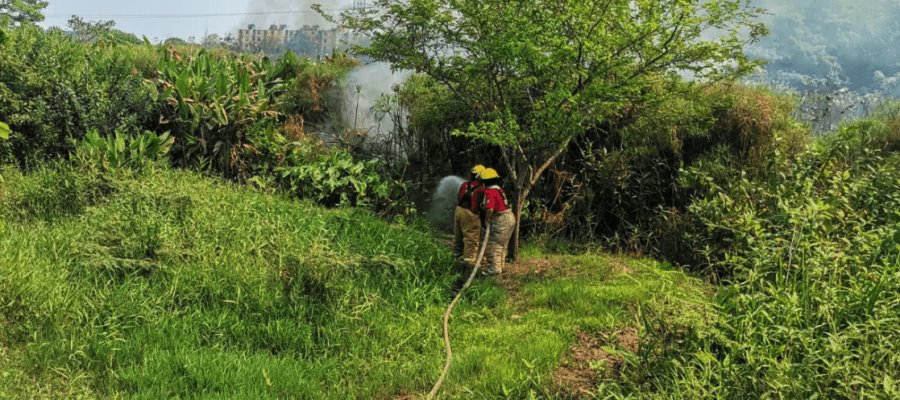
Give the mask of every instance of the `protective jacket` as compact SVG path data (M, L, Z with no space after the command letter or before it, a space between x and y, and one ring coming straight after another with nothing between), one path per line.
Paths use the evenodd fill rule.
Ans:
M501 213L511 209L510 203L504 191L498 186L492 186L484 190L482 197L481 208L484 210L494 210L495 213Z
M477 181L470 181L462 184L458 196L458 206L465 208L477 213L480 202L485 189L483 184Z

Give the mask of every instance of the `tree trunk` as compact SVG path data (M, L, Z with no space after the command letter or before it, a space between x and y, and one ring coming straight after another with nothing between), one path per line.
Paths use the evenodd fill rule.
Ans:
M519 256L520 232L521 224L521 216L525 203L524 198L520 194L517 198L514 210L514 213L516 220L515 228L510 242L508 256L514 262L519 262Z
M517 263L519 259L520 238L521 230L521 218L523 210L530 192L536 185L543 174L567 148L572 139L570 136L558 147L554 153L543 162L540 166L536 166L528 164L524 152L520 147L519 155L522 168L527 174L522 172L514 173L514 182L516 191L514 213L516 219L514 232L508 247L508 257ZM513 171L511 163L507 163L511 171Z
M529 188L516 187L516 192L515 203L513 208L515 219L515 227L508 248L508 258L515 262L519 262L519 255L521 231L521 216L528 196L530 192Z

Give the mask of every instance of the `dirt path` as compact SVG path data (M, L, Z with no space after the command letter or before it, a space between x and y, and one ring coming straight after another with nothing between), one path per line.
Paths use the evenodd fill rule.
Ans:
M575 398L596 398L596 390L601 378L614 379L620 375L625 359L612 349L623 350L633 353L638 351L639 341L638 330L633 327L627 327L616 331L604 333L590 333L581 331L576 334L576 341L565 357L559 368L552 373L552 384L562 393ZM551 276L558 277L578 274L574 268L568 268L560 258L550 257L523 259L516 264L510 264L498 281L506 290L510 300L518 309L525 303L520 288L522 280L537 279ZM615 273L630 274L634 272L628 265L620 260L611 260L610 266Z
M620 376L625 360L620 351L637 353L639 344L638 330L633 327L625 327L614 331L604 332L590 332L580 331L576 333L574 342L561 361L560 366L551 373L552 384L555 390L567 397L578 398L597 398L596 391L601 379L614 379ZM496 282L503 287L512 306L521 312L527 312L527 296L522 289L523 285L537 280L561 278L578 276L584 273L584 269L574 265L568 265L563 257L555 256L540 256L542 257L524 258L516 263L509 263L503 274L496 278ZM606 260L611 273L632 275L634 271L627 263L618 257L611 257ZM468 268L460 268L459 272L463 276L467 276ZM440 241L452 248L452 239ZM517 319L520 315L513 315L512 319ZM409 399L409 396L396 399Z
M625 361L623 356L607 351L613 347L634 353L638 351L639 339L637 330L631 326L608 335L589 334L584 332L577 333L577 342L571 349L567 358L560 367L554 372L552 377L554 385L561 391L576 398L596 398L596 389L601 378L612 379L618 378L620 374Z

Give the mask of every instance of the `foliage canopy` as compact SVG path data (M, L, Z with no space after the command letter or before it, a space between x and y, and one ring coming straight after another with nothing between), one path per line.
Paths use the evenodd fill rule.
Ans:
M686 73L701 81L714 81L741 75L757 65L743 54L744 46L767 32L755 19L762 11L737 0L570 0L566 1L448 0L377 0L368 10L343 12L341 19L346 27L371 34L371 45L356 49L363 56L390 63L396 69L411 70L428 75L448 88L459 105L473 115L474 122L456 132L499 147L517 193L517 210L520 214L528 195L545 170L565 151L573 138L587 131L624 121L636 104L665 101L663 96L649 88L676 84Z
M47 7L48 2L40 0L0 0L0 26L9 25L11 23L18 25L24 23L34 23L44 21L43 9Z
M68 21L68 25L77 39L87 42L94 42L100 40L117 44L129 43L132 44L140 44L141 40L133 34L123 32L115 28L116 24L113 20L88 21L79 16L73 15Z

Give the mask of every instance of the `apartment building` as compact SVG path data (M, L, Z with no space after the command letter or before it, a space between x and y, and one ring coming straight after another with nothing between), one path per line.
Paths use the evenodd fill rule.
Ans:
M305 25L298 29L288 29L288 25L272 25L267 29L261 29L252 23L245 29L240 29L238 33L238 42L241 47L246 50L275 49L291 49L312 56L328 56L335 50L353 41L352 35L347 31L340 28L322 29L317 25Z

